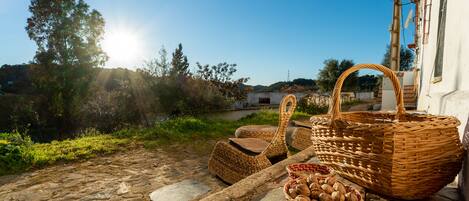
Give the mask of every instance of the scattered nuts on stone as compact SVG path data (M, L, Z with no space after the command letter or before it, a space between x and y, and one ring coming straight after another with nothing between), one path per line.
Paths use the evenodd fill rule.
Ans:
M314 199L319 199L319 195L324 192L319 190L313 190L315 191L311 191L311 193L310 197Z
M345 201L345 196L346 195L342 194L341 193L339 201L340 200L341 201Z
M298 195L295 199L295 201L310 201L310 198L307 196L302 195Z
M296 179L296 183L299 184L308 184L307 181L307 179L303 177L299 177L301 178Z
M349 192L347 194L346 192L345 199L347 201L358 201L358 197L354 194L356 193Z
M319 201L333 201L333 200L330 194L325 193L321 193L319 196Z
M345 189L344 185L339 182L337 182L333 185L333 189L336 191L341 192L339 193L344 194L346 193L346 189Z
M290 197L294 198L297 197L298 193L297 195L296 188L289 188L288 191L290 192L288 192L290 196Z
M312 191L315 190L321 190L321 186L317 183L312 183L309 187Z
M300 184L296 186L296 191L298 195L303 195L308 197L310 195L310 191L309 187L305 184Z
M361 196L353 187L344 185L344 184L338 181L336 177L332 176L326 178L318 173L314 174L311 174L307 176L300 177L291 182L286 193L292 198L296 201L358 201Z
M307 183L311 185L313 183L318 183L318 177L314 175L313 176L312 174L308 176L307 179Z
M331 177L327 177L325 180L325 184L326 183L331 186L333 186L336 182L336 178L332 176Z
M325 193L331 194L333 191L334 193L334 191L333 187L327 184L323 184L321 187L322 191L323 189Z

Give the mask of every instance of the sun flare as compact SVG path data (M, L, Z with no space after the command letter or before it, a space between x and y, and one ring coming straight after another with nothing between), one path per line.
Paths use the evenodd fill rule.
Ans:
M137 60L141 53L141 41L137 34L124 30L114 31L110 32L104 36L103 45L103 49L108 55L110 59L118 62L123 65L130 62Z

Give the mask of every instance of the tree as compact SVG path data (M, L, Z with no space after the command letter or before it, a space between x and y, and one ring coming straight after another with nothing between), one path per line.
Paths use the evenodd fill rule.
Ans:
M183 48L181 43L180 43L173 54L172 55L172 60L171 65L172 67L170 71L170 75L173 76L181 76L186 77L190 75L188 59L187 58L184 54L182 50Z
M158 53L160 58L156 58L149 61L146 61L143 68L138 70L140 70L154 77L165 77L170 75L171 65L168 60L167 57L167 52L166 50L163 46Z
M359 90L362 91L374 91L378 85L379 78L377 76L371 75L365 75L358 77L358 82Z
M317 87L316 86L316 82L314 80L310 79L300 78L296 78L298 79L295 79L291 82L295 85L306 86L313 88Z
M32 0L29 9L32 15L27 21L26 30L30 39L35 41L38 47L34 60L33 77L32 75L33 82L43 100L41 105L47 110L42 112L46 118L49 126L56 126L62 131L68 131L75 123L74 118L80 104L87 95L89 84L92 78L93 72L93 68L103 66L107 60L107 56L102 50L99 43L102 38L104 31L104 19L98 11L94 10L90 10L89 6L82 0Z
M250 78L240 78L236 80L232 80L233 74L237 71L236 64L229 64L225 62L210 66L211 65L202 65L197 62L197 68L198 66L197 75L201 78L209 82L214 86L226 97L232 98L236 100L241 100L245 98L246 94L245 88L243 86Z
M401 45L400 50L400 71L407 71L412 69L412 65L414 60L414 52L407 48ZM386 53L385 53L382 61L381 64L389 68L391 66L390 63L390 46L388 45L386 49Z
M337 59L329 59L324 61L324 67L320 70L317 82L318 88L319 86L320 91L325 92L330 92L332 91L339 76L346 70L351 67L355 65L352 60L343 60L339 62ZM351 91L356 90L357 86L358 72L354 72L347 77L343 85L343 91Z

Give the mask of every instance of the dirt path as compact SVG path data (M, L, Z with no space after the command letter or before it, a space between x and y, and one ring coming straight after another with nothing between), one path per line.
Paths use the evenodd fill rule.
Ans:
M0 200L30 201L41 200L149 200L149 193L160 187L190 178L200 181L213 189L209 193L220 190L227 186L208 173L207 168L208 155L185 150L180 147L172 147L172 151L159 149L151 150L140 148L108 156L95 158L87 161L57 165L19 175L0 177Z

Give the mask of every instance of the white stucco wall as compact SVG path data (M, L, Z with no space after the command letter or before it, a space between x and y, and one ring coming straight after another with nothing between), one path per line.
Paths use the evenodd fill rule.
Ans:
M463 126L458 129L462 135L469 113L469 1L465 0L448 0L447 5L446 27L443 62L443 70L441 82L434 82L433 71L435 60L437 40L439 0L433 0L432 7L430 30L428 44L420 44L421 49L418 57L417 66L421 71L421 85L418 102L418 109L433 114L442 114L455 116L461 121Z
M248 105L256 106L259 105L259 98L270 98L270 105L279 105L283 97L287 95L289 93L279 92L252 92L247 94L247 101ZM294 93L298 101L307 94L304 93Z
M467 121L469 113L469 0L448 0L447 4L445 36L442 77L441 81L435 82L433 75L433 71L435 60L437 40L438 20L440 0L432 0L432 10L429 36L427 44L419 44L420 49L417 58L417 66L421 71L421 75L420 83L421 85L418 102L418 110L426 111L431 114L439 114L455 116L461 121L461 126L459 126L459 132L461 139L464 134L464 130L467 125ZM469 152L466 150L463 168L459 176L459 180L458 184L465 201L469 201ZM424 30L420 29L419 33L422 36Z
M355 98L359 100L369 100L374 99L374 92L356 92L355 94Z
M389 78L385 77L384 81L383 82L381 108L381 110L386 111L391 111L396 109L396 101L394 89L392 84ZM397 74L399 78L402 89L405 85L414 85L414 72L412 71L401 71L397 73Z

